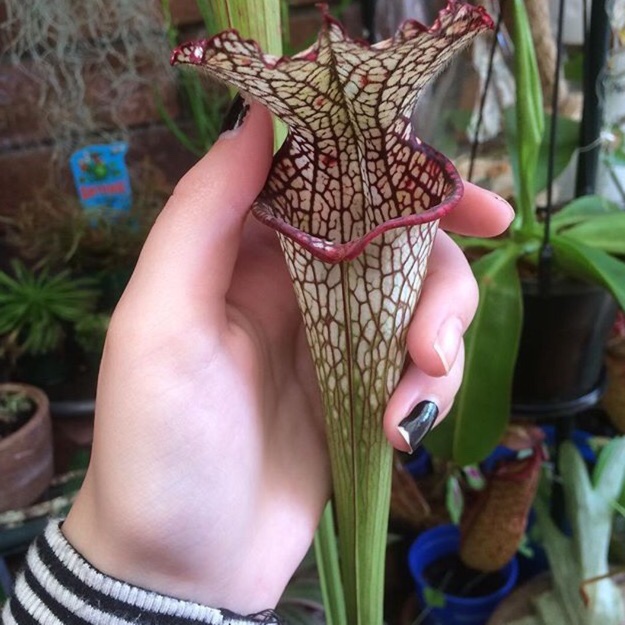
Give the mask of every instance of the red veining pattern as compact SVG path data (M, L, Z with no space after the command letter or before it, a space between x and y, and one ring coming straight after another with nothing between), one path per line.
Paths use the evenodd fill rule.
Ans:
M462 184L454 167L445 157L423 143L413 134L409 118L423 86L470 40L493 23L482 8L452 1L429 30L415 21L405 22L393 38L373 46L349 39L340 24L326 12L319 39L311 48L291 58L264 55L255 42L242 40L236 31L226 31L211 39L183 44L172 54L172 62L198 65L217 78L229 82L262 102L289 126L288 138L276 156L268 182L253 209L257 217L328 263L355 258L372 239L389 229L437 220L455 205L462 194Z
M262 102L290 127L286 142L275 156L269 179L252 209L256 217L277 230L301 308L323 398L337 508L343 580L349 598L358 595L358 618L355 605L347 605L349 623L364 625L381 622L382 577L374 575L383 560L390 492L391 452L381 425L383 412L404 368L406 334L422 285L439 218L455 205L463 191L460 179L450 161L415 137L409 120L417 98L427 81L470 39L493 23L482 9L452 1L430 30L415 22L406 22L392 39L373 46L347 38L341 26L326 13L317 44L290 59L264 56L255 42L242 40L235 31L227 31L209 40L186 44L174 51L172 61L197 65Z

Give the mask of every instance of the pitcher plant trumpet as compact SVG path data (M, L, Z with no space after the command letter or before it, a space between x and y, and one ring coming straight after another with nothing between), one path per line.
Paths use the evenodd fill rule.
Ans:
M405 337L421 288L439 219L454 207L462 195L462 180L449 160L415 136L411 123L412 112L422 88L472 39L493 24L484 9L452 0L429 29L416 21L405 21L393 38L373 45L350 39L340 24L323 8L323 26L314 45L290 58L263 54L256 42L243 39L232 29L208 39L184 44L173 51L172 62L195 65L261 103L288 126L288 136L276 155L266 185L251 209L256 218L277 231L304 319L323 400L332 471L342 581L346 599L347 622L351 625L377 625L382 623L384 565L390 493L392 451L383 434L382 417L389 398L400 379L406 355Z

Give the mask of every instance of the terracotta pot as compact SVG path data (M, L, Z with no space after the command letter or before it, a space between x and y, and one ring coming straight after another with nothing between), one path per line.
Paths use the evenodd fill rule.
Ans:
M7 383L0 385L0 393L20 391L29 396L37 406L35 412L21 428L0 440L0 512L24 507L36 501L44 492L52 479L53 470L52 432L48 397L38 388L28 385Z

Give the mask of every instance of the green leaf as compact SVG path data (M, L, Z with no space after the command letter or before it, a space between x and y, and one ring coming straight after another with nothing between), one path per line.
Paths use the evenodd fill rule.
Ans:
M523 230L531 227L535 220L535 180L538 156L544 132L544 118L542 92L532 36L527 14L523 0L514 0L512 4L514 23L514 43L515 47L514 60L514 71L517 95L516 103L518 171L518 191L517 200L519 212L517 219L518 229Z
M590 220L582 222L566 230L566 236L573 238L589 247L598 248L608 253L615 254L625 255L625 211L621 211L615 213L600 215L595 217Z
M457 524L460 522L464 507L464 499L458 478L454 474L447 479L446 496L446 507L451 519L452 523Z
M566 235L553 236L552 243L556 256L557 264L575 277L588 280L593 283L604 286L615 298L621 307L625 309L625 263L602 251L588 246Z
M522 321L522 301L520 285L516 264L522 249L514 244L492 252L473 264L473 270L480 290L480 303L474 320L465 337L466 355L464 380L448 418L426 437L425 446L437 457L453 460L461 466L477 463L487 456L498 443L507 425L510 407L510 393Z
M559 211L552 216L552 223L555 229L560 229L577 224L586 220L589 218L622 212L619 205L599 195L588 195L575 199L570 202Z
M579 136L579 122L569 118L560 117L558 120L556 136L554 170L554 178L558 177L564 170L570 162L578 146ZM506 142L509 147L509 157L514 179L515 194L518 198L520 188L520 177L518 153L515 147L518 141L516 116L513 108L504 110L504 123ZM536 170L533 180L533 191L535 195L546 188L548 181L548 167L550 147L550 136L544 135L540 145L537 158ZM545 115L544 123L547 128L550 122Z
M446 599L445 594L441 591L430 586L426 586L423 593L426 605L430 608L443 608L446 604Z
M597 461L592 473L592 484L595 489L600 488L601 483L605 481L612 483L620 481L625 486L623 482L625 478L623 472L625 469L625 437L621 436L613 439L603 448L597 459ZM616 485L616 492L619 493L622 489L621 485Z
M326 619L327 625L343 625L347 623L345 600L340 574L340 569L332 502L330 501L326 505L314 538L314 547L318 570L322 596L326 611Z
M45 270L35 273L26 268L20 261L13 261L12 266L14 278L0 271L0 334L16 336L16 345L20 353L41 354L52 351L59 347L65 335L66 326L72 324L86 315L94 308L98 293L94 288L96 282L86 279L75 279L66 271L51 275Z
M518 552L526 558L533 558L535 555L535 551L531 544L531 543L527 534L524 534L518 548Z
M472 490L479 491L483 490L486 486L486 480L478 465L469 465L462 468L462 471L469 487Z
M187 149L198 156L202 156L204 152L194 144L192 140L180 127L168 112L164 104L161 93L155 92L154 97L156 107L160 117L174 137Z

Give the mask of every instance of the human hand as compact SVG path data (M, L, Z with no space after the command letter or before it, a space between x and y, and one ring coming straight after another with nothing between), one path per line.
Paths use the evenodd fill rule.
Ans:
M240 129L223 135L210 152L183 178L152 229L130 282L114 314L106 342L99 379L92 460L83 488L62 529L69 540L93 565L112 576L158 592L246 614L274 606L308 548L331 487L319 393L301 319L288 273L274 232L247 216L248 208L264 184L271 163L272 137L270 118L263 108L254 104ZM461 380L463 360L462 335L475 312L477 288L463 254L442 231L436 239L422 296L407 338L411 362L386 411L383 426L392 445L406 451L406 442L396 426L422 398L436 402L442 417L449 409ZM440 225L456 232L481 236L498 235L512 221L511 207L491 194L468 184L462 203Z

